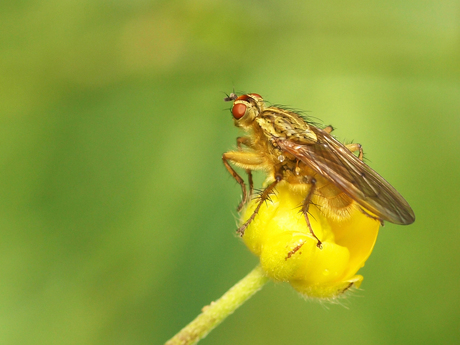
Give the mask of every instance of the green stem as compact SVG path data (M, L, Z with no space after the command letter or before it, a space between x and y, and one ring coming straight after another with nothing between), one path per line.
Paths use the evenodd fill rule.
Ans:
M242 304L263 287L268 280L260 266L258 266L253 270L244 278L235 285L218 300L203 308L203 312L199 315L194 320L168 341L165 345L190 345L195 344L204 337Z

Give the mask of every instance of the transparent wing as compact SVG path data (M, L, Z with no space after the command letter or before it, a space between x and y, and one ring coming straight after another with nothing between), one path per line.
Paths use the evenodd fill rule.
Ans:
M382 219L397 224L410 224L414 222L415 218L414 212L404 198L381 176L357 157L341 143L325 131L314 128L319 141L314 144L300 144L285 139L273 138L278 146L309 166L317 172L331 181L359 204Z

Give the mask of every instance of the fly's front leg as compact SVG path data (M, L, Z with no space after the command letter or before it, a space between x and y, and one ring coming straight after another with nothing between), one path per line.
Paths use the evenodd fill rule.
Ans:
M309 205L311 204L312 198L316 189L316 179L312 178L310 182L311 183L311 187L306 198L304 200L301 211L303 214L305 218L308 227L311 234L317 241L317 247L322 250L322 243L315 234L310 223L308 215Z
M358 157L362 162L363 158L363 152L362 145L357 143L352 143L354 144L349 144L345 146L352 152L355 152L359 150L359 154Z
M259 210L262 204L268 199L270 195L273 191L276 186L282 179L281 175L277 175L275 181L273 182L266 188L264 190L260 196L260 199L258 204L254 211L247 221L237 230L237 232L241 237L243 236L246 229L258 213Z
M253 148L253 145L250 137L238 137L237 140L237 146L239 150L242 150L242 147L243 145L250 148ZM248 176L249 191L249 195L250 197L253 193L253 182L252 173L250 169L246 169L246 172Z
M224 154L222 158L225 166L229 172L240 185L242 189L242 199L237 208L238 213L247 201L248 196L247 198L246 186L243 179L239 176L239 175L230 165Z
M245 204L246 204L248 200L248 196L244 180L241 177L232 167L229 162L250 172L252 170L257 169L261 169L264 167L265 159L257 153L241 151L230 151L223 154L222 158L225 166L229 172L235 179L240 185L242 189L242 199L236 211L240 211ZM253 187L252 174L248 173L250 188L252 190Z
M250 137L238 137L237 140L237 148L241 150L243 145L249 148L253 148L252 142Z

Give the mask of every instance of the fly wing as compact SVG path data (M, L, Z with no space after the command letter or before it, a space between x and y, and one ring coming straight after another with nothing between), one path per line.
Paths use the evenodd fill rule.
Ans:
M333 137L323 130L317 129L316 133L318 138L317 142L313 144L299 144L290 140L275 138L274 140L278 146L309 166L314 170L331 181L364 208L375 214L380 218L396 224L410 224L414 222L415 216L410 206L402 196L381 176L357 157L347 148Z

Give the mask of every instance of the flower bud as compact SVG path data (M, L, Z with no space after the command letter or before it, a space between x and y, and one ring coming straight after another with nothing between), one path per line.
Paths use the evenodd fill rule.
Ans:
M312 236L300 207L309 191L300 191L282 180L276 187L276 193L272 194L268 200L262 204L257 215L246 229L242 240L252 252L260 258L261 265L268 277L276 281L282 281L289 282L297 291L306 296L326 299L337 297L352 286L358 288L363 280L362 276L355 274L363 266L371 253L377 238L380 222L366 215L357 206L351 209L350 216L342 219L324 215L332 212L321 212L313 201L309 206L308 216L314 233L322 241L322 248L317 248L317 240ZM259 201L254 198L242 213L241 225L252 215Z

